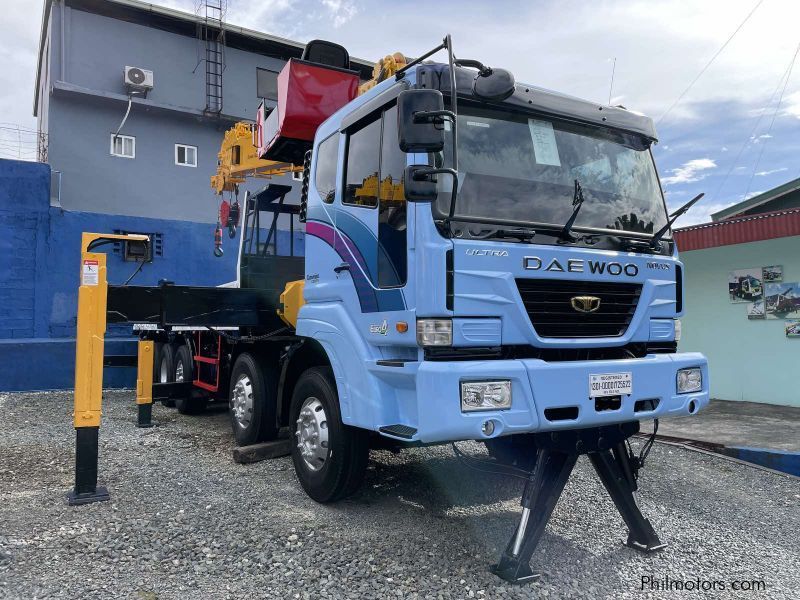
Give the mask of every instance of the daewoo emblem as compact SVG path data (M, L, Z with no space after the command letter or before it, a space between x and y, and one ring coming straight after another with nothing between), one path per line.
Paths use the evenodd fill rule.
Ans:
M593 296L573 296L570 301L572 307L575 311L583 313L592 313L596 311L600 308L601 300L600 298Z

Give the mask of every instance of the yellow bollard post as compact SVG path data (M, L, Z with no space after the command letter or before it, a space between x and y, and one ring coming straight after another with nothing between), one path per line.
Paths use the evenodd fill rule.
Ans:
M137 378L136 388L137 392L136 400L138 412L137 427L143 428L152 427L152 405L153 401L152 390L154 359L154 342L151 340L140 340L138 343L138 355Z
M68 495L68 504L76 505L109 500L107 488L97 485L99 428L101 419L104 347L104 336L106 328L107 290L106 265L106 254L93 250L116 239L148 243L149 237L142 235L127 235L83 233L81 244L81 265L77 320L74 407L73 419L76 432L75 487Z

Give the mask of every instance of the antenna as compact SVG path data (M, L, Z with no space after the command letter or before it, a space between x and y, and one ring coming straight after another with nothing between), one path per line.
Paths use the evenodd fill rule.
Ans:
M617 59L615 56L613 59L613 63L610 84L609 93L608 104L611 105L611 101L613 89L615 73L615 71Z

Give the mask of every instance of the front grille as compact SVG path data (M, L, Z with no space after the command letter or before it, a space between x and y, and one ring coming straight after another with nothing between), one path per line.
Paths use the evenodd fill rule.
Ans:
M612 283L592 281L572 281L545 279L517 279L516 282L524 305L533 326L539 336L545 338L575 338L618 337L625 333L633 317L641 292L641 285L630 283ZM587 296L600 297L600 308L592 313L582 313L575 310L570 303L573 296Z

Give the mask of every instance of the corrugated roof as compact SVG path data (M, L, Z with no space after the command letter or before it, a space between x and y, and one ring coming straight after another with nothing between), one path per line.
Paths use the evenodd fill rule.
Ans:
M772 189L730 206L711 215L712 220L716 222L732 217L757 207L794 191L800 189L800 178L797 178Z
M674 239L680 252L710 248L792 236L800 235L800 208L751 215L677 229L674 232Z

